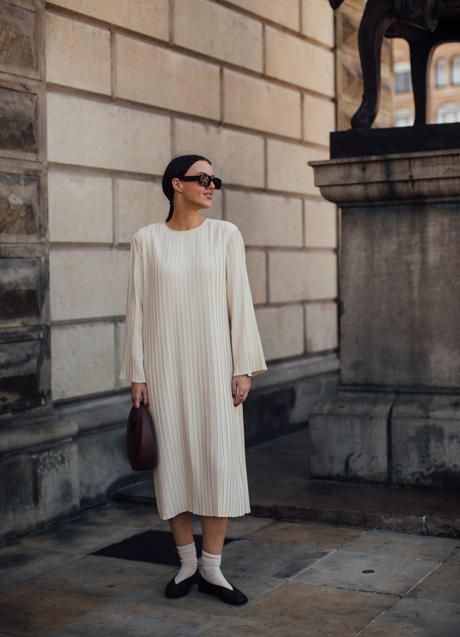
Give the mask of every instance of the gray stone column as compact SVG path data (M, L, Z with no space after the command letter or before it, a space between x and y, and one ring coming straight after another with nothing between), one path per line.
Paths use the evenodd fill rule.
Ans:
M349 157L314 162L315 180L325 198L338 204L341 210L340 285L340 339L341 367L338 397L316 404L310 420L312 452L311 475L320 478L450 487L460 486L460 149Z

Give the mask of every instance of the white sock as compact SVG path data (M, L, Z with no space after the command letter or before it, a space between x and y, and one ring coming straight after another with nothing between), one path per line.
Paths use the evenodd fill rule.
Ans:
M201 575L208 581L213 584L223 586L232 590L234 589L231 584L227 581L222 572L220 567L222 554L211 554L202 549L202 554L199 563L199 570Z
M176 548L179 554L181 565L181 567L175 577L174 580L176 584L189 577L195 573L197 568L197 558L195 542L194 541L189 544L183 545L177 545Z

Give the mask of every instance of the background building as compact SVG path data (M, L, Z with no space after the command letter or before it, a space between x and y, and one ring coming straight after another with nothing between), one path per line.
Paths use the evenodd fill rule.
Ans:
M428 123L447 123L460 122L460 43L447 43L439 46L434 50L429 75ZM408 43L401 39L393 39L394 74L394 126L405 126L412 125L414 120L414 106L410 70L410 57Z

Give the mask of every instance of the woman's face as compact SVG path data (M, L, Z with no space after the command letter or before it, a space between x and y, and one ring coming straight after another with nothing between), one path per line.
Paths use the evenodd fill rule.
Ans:
M197 181L182 181L178 178L173 178L172 183L175 189L175 199L182 197L186 205L195 209L210 208L212 204L212 200L214 193L215 187L212 181L207 189ZM188 176L204 173L214 177L212 166L205 160L200 160L191 165L184 175Z

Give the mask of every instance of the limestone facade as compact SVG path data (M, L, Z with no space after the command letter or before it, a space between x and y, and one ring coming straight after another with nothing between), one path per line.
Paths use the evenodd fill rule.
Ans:
M247 248L247 265L267 362L334 352L337 347L337 226L335 206L323 200L313 181L313 171L306 162L328 157L329 130L335 130L334 14L326 2L306 0L289 0L285 2L190 0L124 0L116 1L58 0L45 6L46 100L50 256L49 277L51 347L51 385L53 401L105 394L125 387L117 378L125 307L129 241L139 226L167 219L168 206L161 189L161 176L169 160L177 154L198 153L207 156L225 183L206 215L230 220L241 229Z

